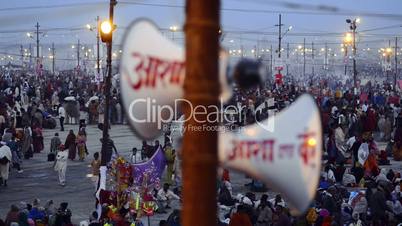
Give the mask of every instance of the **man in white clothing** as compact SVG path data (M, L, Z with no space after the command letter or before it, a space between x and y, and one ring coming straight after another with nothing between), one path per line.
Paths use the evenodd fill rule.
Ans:
M63 146L57 154L56 159L56 163L54 169L54 170L58 172L59 182L61 186L65 186L66 179L66 175L65 177L67 166L68 152L64 150L64 148Z
M64 107L61 105L60 104L58 111L59 119L60 123L61 131L64 131L64 125L65 113L66 115Z
M1 147L0 148L0 178L1 176L0 185L3 184L5 185L3 186L7 186L7 182L9 175L9 165L12 159L12 154L10 149L6 144L4 141L0 142Z

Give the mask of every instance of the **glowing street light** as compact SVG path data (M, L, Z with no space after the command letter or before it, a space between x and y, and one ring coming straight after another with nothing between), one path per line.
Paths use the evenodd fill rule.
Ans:
M174 32L178 31L178 26L170 26L169 29L170 31Z
M100 26L100 30L101 38L102 42L109 43L112 41L112 33L114 30L116 26L112 24L109 20L106 20L102 22Z
M101 32L105 34L107 34L111 33L112 29L112 25L109 20L105 20L107 21L103 21L101 24Z
M344 39L344 43L347 45L349 45L353 43L353 35L349 32L345 34Z
M356 23L360 23L361 21L361 19L360 18L356 18L355 21Z

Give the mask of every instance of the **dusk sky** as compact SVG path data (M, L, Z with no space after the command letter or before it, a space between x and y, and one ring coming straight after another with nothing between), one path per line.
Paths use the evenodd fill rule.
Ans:
M382 46L387 44L389 39L402 35L402 1L398 0L340 0L336 1L302 0L277 1L261 0L223 0L222 5L222 26L225 33L224 45L230 48L237 48L241 45L248 49L257 44L265 47L271 44L276 45L277 39L277 29L274 25L278 23L278 13L282 12L282 22L285 30L290 26L294 27L284 39L284 42L290 42L292 46L302 43L304 36L308 43L315 42L319 45L329 41L334 46L342 41L342 33L349 31L345 19L360 17L362 22L359 24L358 31L373 30L360 33L358 40L359 46ZM71 44L76 43L78 38L83 43L91 45L95 42L95 33L85 30L86 23L95 24L95 19L98 14L102 19L108 16L108 1L90 0L18 0L10 1L0 0L1 4L0 23L0 50L11 51L21 44L26 45L35 41L26 36L26 32L33 32L36 21L40 23L42 29L52 29L44 33L45 37L40 38L43 45L49 45L53 42L57 44ZM137 18L144 17L150 18L161 28L167 29L174 24L181 28L184 22L184 4L184 0L152 0L144 1L124 0L119 2L115 9L115 22L119 28L115 38L115 44L119 44L125 27ZM183 44L183 35L177 31L174 35L176 42ZM165 31L165 35L169 37L173 36L170 31ZM391 27L387 29L378 29L376 28ZM53 7L62 5L64 7Z

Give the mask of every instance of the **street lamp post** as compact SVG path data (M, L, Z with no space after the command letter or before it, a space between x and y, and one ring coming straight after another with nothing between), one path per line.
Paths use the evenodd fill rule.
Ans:
M172 39L174 42L175 38L175 33L178 29L178 27L176 26L170 26L169 29L172 33Z
M105 104L104 121L102 138L101 161L101 166L106 166L107 162L106 155L107 157L107 144L109 137L108 131L109 129L109 117L110 95L111 84L112 70L112 36L114 28L113 19L114 10L114 6L117 4L117 0L110 0L109 19L108 21L104 21L101 25L101 31L102 41L106 43L107 47L107 69L108 73L106 78L104 90L105 98Z
M97 73L99 77L100 75L100 57L99 53L100 47L100 20L98 15L96 19L97 23L97 37L96 35L97 43L97 62L96 60L97 64Z
M353 41L352 45L353 57L353 71L354 87L356 90L357 86L357 77L356 60L356 34L357 24L360 23L360 18L357 18L353 20L349 19L346 20L347 23L350 24L350 30L352 30Z
M398 68L398 37L395 37L395 56L394 54L395 60L395 66L394 81L394 91L396 91L397 82Z
M97 57L96 61L97 75L100 76L100 19L98 15L96 18L96 47ZM88 30L93 31L94 31L94 27L89 24L86 25L86 26Z
M282 18L280 13L279 16L279 23L276 25L274 26L278 26L279 31L278 32L278 42L279 40L278 47L278 62L281 63L280 58L281 60L282 44L282 40L285 35L292 29L292 26L289 27L283 35L282 32L282 26L285 24L282 24ZM277 69L278 69L278 74L280 74L282 69L283 69L281 64Z
M390 41L389 43L389 47L385 49L386 65L386 74L387 84L389 81L389 73L391 69L391 60L392 50L390 46Z
M39 28L40 26L38 22L37 23L35 27L36 27L36 36L37 50L37 60L39 60Z

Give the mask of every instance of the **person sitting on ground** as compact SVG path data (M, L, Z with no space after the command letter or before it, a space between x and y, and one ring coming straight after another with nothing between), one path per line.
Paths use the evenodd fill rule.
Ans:
M284 206L280 205L278 205L277 204L275 213L277 216L277 220L274 224L274 226L290 226L292 225L288 215L285 210Z
M387 173L385 168L382 168L380 172L380 174L379 174L375 177L375 181L378 183L382 182L381 181L385 182L389 182L389 181L386 176L386 172Z
M56 220L55 225L57 226L61 225L62 226L72 226L71 219L72 214L70 210L70 209L66 208L68 207L68 203L64 202L62 203L61 203L59 208L57 211L56 216Z
M180 200L180 197L175 194L170 190L169 189L170 185L166 183L165 183L162 188L158 191L157 196L157 200L158 206L161 212L163 212L166 210L164 209L169 209L171 208L170 205L172 199Z
M333 169L332 164L328 165L326 165L324 171L324 179L331 184L334 184L336 181Z
M344 166L344 162L341 162L336 168L334 173L334 177L335 177L337 183L341 183L343 178L344 172L345 174L346 167Z
M221 205L228 206L233 206L235 203L235 199L232 197L231 188L230 182L226 181L224 181L221 185L218 196L218 201Z
M342 185L349 187L355 187L356 185L356 179L354 175L352 173L351 175L351 170L349 169L347 169L343 176L342 181Z
M89 225L87 226L101 226L101 225L98 220L98 215L97 211L93 211L89 218Z
M270 201L272 207L275 208L276 208L277 205L282 205L280 206L286 207L286 203L282 198L280 194L277 194L275 197L275 198L269 200L269 203Z
M271 204L268 200L268 195L265 194L261 197L259 206L257 208L258 217L257 218L257 222L256 226L260 226L271 225L272 221L272 217L273 213L272 209Z
M18 207L14 205L11 205L10 211L8 212L5 220L5 224L6 226L10 226L12 222L13 223L18 223L19 219L19 216L20 212Z
M248 215L246 209L243 205L239 205L237 208L237 212L231 216L229 226L252 226L251 220Z
M40 200L35 198L32 204L32 208L29 213L29 218L36 222L37 220L42 221L44 220L46 215L43 207L40 206Z

